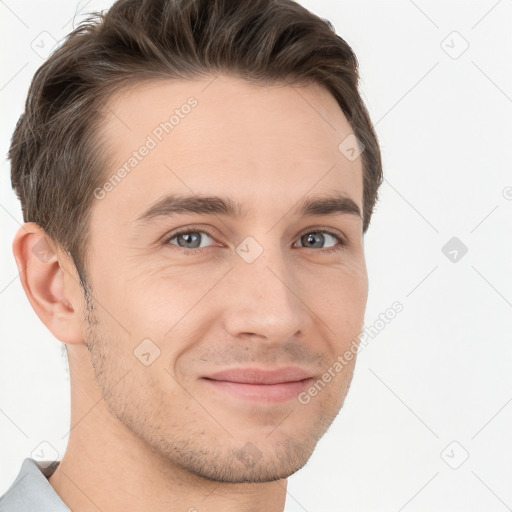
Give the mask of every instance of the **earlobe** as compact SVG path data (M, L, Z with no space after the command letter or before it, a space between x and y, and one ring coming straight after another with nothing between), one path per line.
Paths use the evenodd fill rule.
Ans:
M81 297L80 286L77 279L65 279L65 272L69 273L75 270L69 258L59 249L57 245L45 232L41 227L31 222L23 224L14 237L12 247L23 288L32 307L40 319L58 340L70 344L83 342L83 334L81 328Z

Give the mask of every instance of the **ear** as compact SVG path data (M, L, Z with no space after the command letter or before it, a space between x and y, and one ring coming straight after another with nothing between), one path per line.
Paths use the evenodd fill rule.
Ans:
M67 344L83 343L84 338L81 326L82 322L81 313L83 309L84 300L76 269L72 261L45 232L39 225L31 222L23 224L14 237L12 248L18 269L21 282L28 299L34 310L40 319L57 339Z

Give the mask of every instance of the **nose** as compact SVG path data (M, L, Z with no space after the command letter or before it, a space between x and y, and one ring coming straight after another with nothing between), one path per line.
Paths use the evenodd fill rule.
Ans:
M306 297L301 297L301 288L292 266L285 261L284 256L279 248L267 249L253 262L249 263L241 257L235 258L234 267L224 284L223 295L223 327L232 337L257 336L271 343L283 343L306 331L310 322L312 313L308 310Z

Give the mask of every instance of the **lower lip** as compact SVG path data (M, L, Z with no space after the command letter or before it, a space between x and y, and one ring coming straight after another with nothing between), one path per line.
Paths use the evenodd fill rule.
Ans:
M273 402L281 402L289 400L293 398L297 398L298 394L305 390L309 386L313 379L309 378L304 380L274 384L253 384L207 379L202 379L206 382L213 388L239 398L246 400Z

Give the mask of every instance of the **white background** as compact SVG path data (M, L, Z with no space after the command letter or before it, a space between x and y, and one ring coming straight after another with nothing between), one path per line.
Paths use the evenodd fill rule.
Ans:
M512 238L512 1L369 1L301 0L302 5L331 22L356 53L360 63L361 90L377 130L383 154L385 180L365 244L371 286L365 324L369 326L397 300L405 308L360 351L351 390L338 417L306 466L289 480L286 511L512 511ZM0 5L2 56L0 86L1 111L0 238L0 346L0 495L14 480L23 461L43 439L57 448L60 459L66 447L69 418L69 380L60 344L37 318L23 292L11 250L12 239L22 220L21 208L10 184L10 171L6 156L12 131L20 115L31 78L43 60L35 51L38 45L63 38L83 16L83 12L108 8L111 2L31 1L1 0ZM441 250L453 236L469 250L454 263Z

